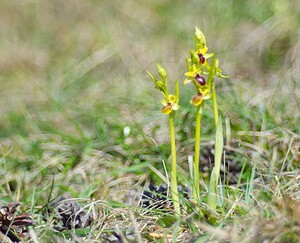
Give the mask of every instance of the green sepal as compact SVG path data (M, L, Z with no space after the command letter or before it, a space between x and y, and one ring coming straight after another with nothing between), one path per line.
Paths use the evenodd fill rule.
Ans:
M193 63L197 65L199 65L200 60L199 59L198 54L193 50L191 50L191 59L192 63Z
M186 62L187 70L190 71L192 70L192 67L190 63L190 59L186 58Z
M149 77L154 81L155 85L158 80L149 72L151 71L146 70L146 71L149 76Z

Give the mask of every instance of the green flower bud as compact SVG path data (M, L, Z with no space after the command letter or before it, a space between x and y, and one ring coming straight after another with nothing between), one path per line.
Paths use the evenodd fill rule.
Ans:
M162 81L157 81L155 84L155 86L158 90L163 91L163 89L164 85Z
M201 49L206 47L206 40L204 35L201 31L201 30L196 27L195 28L195 42L198 50L199 47Z
M167 75L166 70L159 64L157 64L158 72L160 76L164 79L166 79Z

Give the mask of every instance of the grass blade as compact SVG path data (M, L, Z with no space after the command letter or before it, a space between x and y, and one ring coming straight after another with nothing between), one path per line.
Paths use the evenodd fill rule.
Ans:
M223 138L222 123L221 116L217 124L215 140L215 153L214 158L215 164L213 169L211 173L209 190L208 199L208 206L214 210L216 209L217 203L217 188L220 171L221 162L222 158L223 144Z

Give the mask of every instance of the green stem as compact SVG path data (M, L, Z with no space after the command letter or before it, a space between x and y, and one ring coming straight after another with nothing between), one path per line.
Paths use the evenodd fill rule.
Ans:
M217 127L218 121L219 115L218 117L218 112L217 101L215 87L214 81L212 81L212 93L213 107L214 113L215 127Z
M196 122L195 141L195 147L194 164L193 173L194 171L193 186L193 196L194 200L198 203L200 202L200 191L199 184L200 176L199 172L200 160L200 138L201 132L200 134L201 128L201 119L202 109L203 103L198 106L197 107Z
M174 124L174 111L172 111L169 116L170 134L171 154L172 163L171 164L171 191L174 208L176 215L180 215L180 209L178 192L177 179L177 172L176 153L175 133Z

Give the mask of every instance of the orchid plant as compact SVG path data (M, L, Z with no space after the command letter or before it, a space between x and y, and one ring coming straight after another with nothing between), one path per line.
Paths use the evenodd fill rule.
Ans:
M178 82L176 82L175 95L169 94L167 84L167 74L165 69L159 64L157 64L158 72L160 76L160 79L156 79L148 70L148 74L154 82L156 88L161 92L164 97L165 98L161 100L162 106L163 104L162 111L163 114L169 115L170 138L171 150L171 190L172 200L174 207L175 213L180 216L180 209L178 192L177 181L177 174L176 151L176 146L175 135L174 120L176 111L179 109L179 89Z
M216 131L216 138L218 135L218 141L217 138L214 145L219 147L215 149L215 165L211 174L208 200L208 204L212 209L216 209L216 191L220 170L221 157L223 148L223 141L220 141L220 133L222 137L222 124L218 122L219 120L215 87L215 77L225 78L229 77L222 75L222 70L219 68L215 53L207 53L208 49L206 43L206 39L203 33L196 26L194 35L195 49L190 51L190 58L186 58L187 72L185 73L186 79L184 80L184 84L193 83L197 94L193 96L191 102L196 108L196 119L195 142L195 150L193 168L193 198L196 202L200 203L200 191L199 184L200 176L199 172L200 162L200 152L201 130L201 117L203 108L206 100L213 99L213 104L214 116Z
M193 83L196 93L192 98L191 102L196 108L195 150L194 155L192 179L193 183L192 189L193 193L193 199L198 205L201 201L199 184L200 178L200 171L199 173L200 162L201 121L202 111L206 100L212 99L216 132L215 141L215 165L211 173L208 199L207 203L210 208L215 210L217 205L217 188L219 177L221 160L223 148L222 121L219 118L217 104L217 97L215 87L215 77L225 78L229 77L222 75L222 71L219 67L218 63L219 63L215 53L207 53L208 49L206 43L206 39L203 33L196 26L194 38L196 48L190 51L190 58L186 58L187 71L185 73L186 78L183 83L186 84ZM169 94L167 86L167 74L164 68L159 64L157 64L158 72L160 76L160 79L155 78L151 73L147 71L149 75L154 82L156 88L163 94L164 98L161 102L163 106L162 111L164 114L169 115L171 150L172 163L171 172L171 185L172 199L175 211L179 216L180 212L180 208L177 185L176 152L175 140L174 121L176 111L179 109L179 89L178 82L176 82L175 95Z

